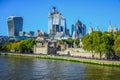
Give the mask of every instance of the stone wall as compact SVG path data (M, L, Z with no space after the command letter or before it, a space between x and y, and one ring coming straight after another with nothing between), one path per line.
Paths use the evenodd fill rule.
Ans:
M55 55L57 53L57 49L56 44L55 42L47 42L43 43L37 43L34 47L34 54L44 54Z
M51 55L55 55L57 52L57 47L56 42L49 42L48 45L48 54Z
M57 49L53 47L49 47L48 50L48 54L51 55L55 55L57 53Z
M57 53L60 55L69 55L75 57L88 58L92 58L93 57L91 52L86 51L81 48L69 48L64 51L58 51ZM94 57L95 59L99 59L100 58L99 54L95 54ZM105 55L102 55L102 59L105 59Z
M47 47L34 47L34 54L47 54L48 52L48 51Z

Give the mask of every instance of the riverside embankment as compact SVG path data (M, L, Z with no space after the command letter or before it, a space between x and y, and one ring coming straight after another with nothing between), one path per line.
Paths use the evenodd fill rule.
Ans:
M101 60L87 59L82 58L78 58L66 56L57 56L43 55L39 55L29 54L25 54L11 53L0 53L1 56L5 56L16 57L30 57L37 58L46 59L59 60L65 61L76 62L90 64L98 65L105 66L116 67L120 67L120 61L113 61Z

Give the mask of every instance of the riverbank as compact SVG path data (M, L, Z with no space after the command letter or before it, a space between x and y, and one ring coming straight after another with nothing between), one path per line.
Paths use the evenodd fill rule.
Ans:
M0 53L1 56L5 56L18 57L31 57L36 58L47 59L58 60L65 61L76 62L90 64L98 65L105 66L116 67L120 67L120 61L114 61L100 60L89 59L79 58L64 56L57 56L43 55L39 55L29 54L25 54L11 53Z

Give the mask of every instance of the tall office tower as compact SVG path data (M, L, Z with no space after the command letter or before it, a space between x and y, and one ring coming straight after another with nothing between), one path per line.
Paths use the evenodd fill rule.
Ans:
M82 35L83 37L86 33L86 28L85 24L84 24L79 20L73 25L72 26L72 36L76 35L78 35L78 38L82 38ZM73 34L74 32L74 35Z
M63 34L66 34L66 19L63 17L62 17L61 13L56 10L56 7L53 7L52 10L48 15L48 34L50 34L54 35L58 32L63 32Z
M19 36L19 32L22 31L23 25L23 18L21 17L15 16L11 16L7 18L8 30L9 37L15 36Z

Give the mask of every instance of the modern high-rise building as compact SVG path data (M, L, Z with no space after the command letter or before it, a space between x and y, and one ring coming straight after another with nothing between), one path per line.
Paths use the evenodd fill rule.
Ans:
M23 18L21 17L15 16L11 16L7 18L8 30L9 37L18 36L19 36L19 32L22 31L23 27Z
M72 26L72 30L71 34L72 32L72 37L75 38L82 38L82 35L83 37L86 33L86 28L85 24L84 24L79 20L73 25Z
M61 13L56 10L56 7L53 7L52 10L48 15L48 34L50 34L54 35L58 32L63 32L63 34L66 34L67 29L66 28L66 20L61 14Z

